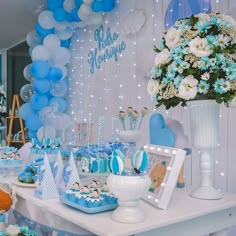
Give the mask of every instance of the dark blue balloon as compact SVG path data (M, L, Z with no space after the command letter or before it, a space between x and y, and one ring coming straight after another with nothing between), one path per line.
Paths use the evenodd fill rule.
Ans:
M103 10L104 12L108 12L113 10L115 6L115 0L104 0L103 5Z
M78 9L76 8L72 10L71 14L73 21L80 22L81 22L81 20L78 16Z
M56 8L63 7L63 0L47 0L47 8L52 11L54 11Z
M31 64L30 69L32 76L36 78L43 78L47 77L47 76L49 72L50 66L48 62L47 61L43 61L37 60L35 61Z
M65 99L61 97L52 97L54 98L50 99L49 104L50 106L54 104L56 104L58 107L57 111L58 110L60 112L64 113L66 111L67 107L67 103Z
M101 1L94 1L91 6L91 7L94 12L99 12L103 11L103 2Z
M48 104L48 97L45 95L41 95L37 93L36 93L30 98L30 102L29 102L31 106L32 109L36 111L38 111L47 106Z
M73 18L71 14L70 13L66 13L66 20L69 22L73 22Z
M48 77L50 80L57 81L61 79L63 74L60 68L55 67L51 67L48 74Z
M66 11L62 8L58 8L54 10L53 14L56 21L61 22L62 22L66 20Z
M75 0L75 4L77 8L81 8L80 7L83 3L83 1L81 0Z
M35 79L33 82L33 87L36 92L40 94L44 94L48 92L50 88L50 81L47 79Z
M54 34L54 28L50 29L46 29L42 27L39 23L36 23L35 30L36 28L36 31L40 36L45 37L50 34Z
M25 123L25 124L27 128L28 129L32 131L37 131L42 125L42 124L40 120L39 115L36 113L34 113L30 115L26 118Z
M182 18L189 17L192 15L198 14L202 12L210 12L211 10L211 1L209 0L182 0L180 5L180 0L172 0L167 9L165 15L164 23L165 29L167 29L174 25L174 23L178 20Z
M61 40L61 47L64 47L69 48L70 46L71 39L66 39L68 40Z

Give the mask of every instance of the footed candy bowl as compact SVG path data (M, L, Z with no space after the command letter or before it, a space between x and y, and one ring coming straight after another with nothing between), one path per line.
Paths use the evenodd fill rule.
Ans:
M122 223L136 223L144 221L145 216L142 210L139 206L139 202L144 193L148 191L149 187L150 187L151 181L148 175L140 175L126 176L110 174L107 180L107 183L110 190L114 195L114 196L118 198L118 208L112 212L112 220Z

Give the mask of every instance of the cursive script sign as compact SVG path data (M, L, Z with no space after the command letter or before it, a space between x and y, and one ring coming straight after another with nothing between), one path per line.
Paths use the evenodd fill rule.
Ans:
M118 59L118 55L122 53L122 51L124 51L126 47L126 44L123 40L121 43L117 43L117 40L119 36L120 35L116 32L112 33L110 27L108 27L105 31L103 25L101 25L96 29L94 33L94 38L97 43L97 46L88 53L88 62L90 66L90 71L92 75L97 67L97 69L101 69L101 64L113 58L117 63Z

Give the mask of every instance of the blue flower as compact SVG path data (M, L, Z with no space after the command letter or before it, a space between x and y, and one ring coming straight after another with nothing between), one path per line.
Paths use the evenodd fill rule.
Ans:
M229 67L226 71L226 78L230 80L235 80L236 78L236 65L234 62L232 65L231 63Z
M214 89L216 93L222 94L226 93L229 89L229 88L225 80L223 79L217 79L217 80L213 85Z
M164 83L167 84L174 79L174 77L170 77L169 75L169 77L167 76L163 78Z
M206 94L208 91L210 86L206 81L202 80L201 80L197 87L199 93Z
M153 67L151 71L151 78L153 78L160 77L162 73L162 69L157 67Z
M203 62L203 65L199 67L201 70L206 70L211 66L211 62L209 58L210 57L205 57L207 56L203 57L202 57L200 61Z
M178 88L180 85L183 79L183 77L179 75L175 77L174 81L174 85Z
M209 28L210 30L211 26L209 23L210 22L197 22L196 24L196 28L200 31L198 32L205 32L206 33Z

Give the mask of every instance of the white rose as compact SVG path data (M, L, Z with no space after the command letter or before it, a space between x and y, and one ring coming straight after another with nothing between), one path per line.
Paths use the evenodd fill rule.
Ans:
M209 56L211 53L211 51L207 44L207 42L205 38L195 37L197 38L195 38L188 43L188 44L190 48L191 53L192 53L197 57Z
M155 60L155 65L158 66L169 62L171 59L169 56L169 51L168 49L164 49L164 50L158 53L157 54Z
M155 97L157 94L159 90L159 82L156 80L151 79L148 81L147 90L148 94L152 97Z
M188 100L192 99L196 96L197 92L197 88L198 80L196 79L191 75L185 77L182 81L178 89L178 92L177 97L184 98L182 99Z
M171 49L177 46L177 45L181 40L180 36L180 32L174 28L172 26L167 32L165 36L165 41L168 48Z
M236 28L236 22L233 17L232 17L228 15L222 15L222 19L227 22L231 24L233 28Z
M15 236L19 235L17 234L20 233L20 228L18 226L14 225L9 225L6 229L7 236L8 235Z
M199 21L201 21L205 22L210 20L210 16L208 14L204 13L201 13L195 16L199 18Z

